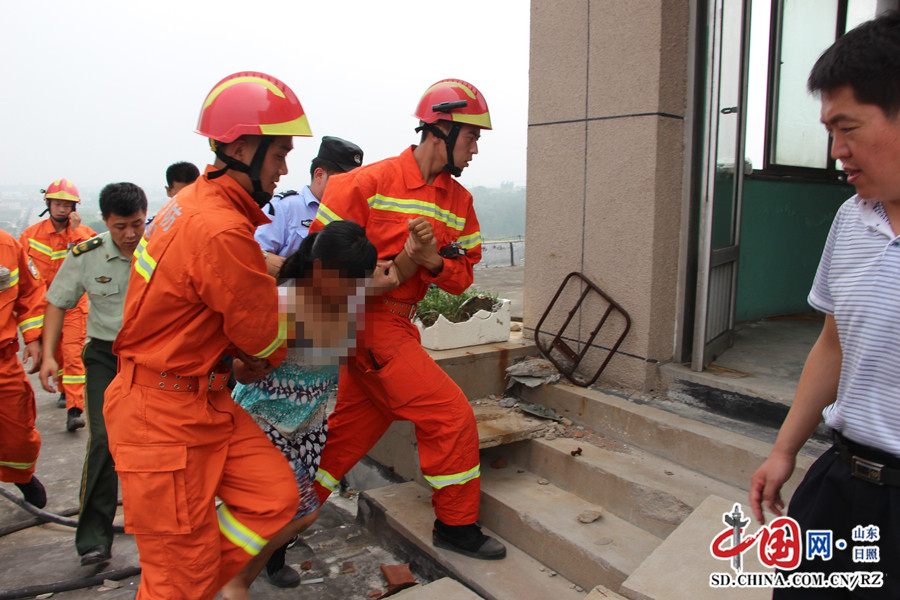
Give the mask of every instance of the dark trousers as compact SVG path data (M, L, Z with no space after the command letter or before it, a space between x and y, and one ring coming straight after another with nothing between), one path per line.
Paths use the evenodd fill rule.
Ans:
M827 562L818 557L811 560L803 559L796 572L823 573L878 571L884 572L883 588L829 589L807 589L795 588L774 590L773 600L803 599L816 600L895 600L900 598L900 488L872 483L851 475L850 467L840 456L836 447L831 447L812 465L791 499L787 515L798 521L806 550L806 530L832 530L832 558ZM853 562L854 546L878 546L880 558L879 562ZM853 541L852 532L856 526L878 525L881 538L877 541ZM834 546L839 539L847 542L846 550L839 550Z
M80 509L75 539L76 548L80 556L97 545L113 546L113 525L118 499L118 480L113 459L109 451L107 433L103 414L104 392L117 373L117 359L112 350L112 343L101 340L91 340L84 347L82 357L86 372L85 405L89 433L89 437L81 482Z

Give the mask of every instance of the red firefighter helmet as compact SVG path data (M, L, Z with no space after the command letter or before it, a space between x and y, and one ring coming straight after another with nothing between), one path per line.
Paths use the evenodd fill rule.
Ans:
M49 200L53 199L69 201L81 203L79 193L75 185L65 178L61 178L51 183L46 190L41 190L44 195L45 200Z
M437 82L428 88L421 98L414 114L423 123L432 124L440 120L445 120L474 125L487 130L492 129L488 106L483 96L475 87L466 81L455 79L446 79Z
M216 84L205 99L199 117L196 133L223 143L230 143L242 135L286 136L312 136L307 118L299 100L290 88L278 79L263 73L247 71L229 75Z

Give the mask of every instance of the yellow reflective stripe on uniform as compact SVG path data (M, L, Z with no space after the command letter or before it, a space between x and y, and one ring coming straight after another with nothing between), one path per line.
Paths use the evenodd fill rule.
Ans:
M332 475L323 469L319 468L316 474L315 479L321 486L330 492L333 492L337 487L339 483Z
M77 384L82 383L82 384L86 382L86 375L62 375L62 384Z
M468 250L474 248L482 243L482 239L480 231L472 234L460 237L457 241L461 247Z
M316 220L317 220L325 225L329 224L330 222L343 220L339 216L327 207L321 204L320 205L316 216Z
M134 253L135 260L134 265L135 270L144 278L145 282L149 283L154 271L157 266L157 261L151 256L147 250L147 238L142 237Z
M43 320L44 318L42 314L41 316L35 317L21 321L18 325L19 329L23 333L31 329L38 328L43 326Z
M19 279L19 269L17 268L10 273L10 278L9 287L13 287L14 286L18 283Z
M287 328L286 321L279 319L278 324L278 332L276 338L262 351L252 355L257 358L265 358L271 355L286 339L286 330Z
M465 483L480 476L480 464L469 470L462 473L437 476L432 476L424 475L425 479L433 488L438 489L451 485L460 485Z
M447 210L442 209L433 203L410 199L393 198L377 194L367 200L371 209L378 209L398 213L431 217L446 224L453 229L462 231L466 222L465 218L458 216Z
M63 259L66 257L68 250L64 249L55 251L50 247L32 238L28 238L29 247L39 252L48 256L53 260L58 260Z
M14 469L26 470L34 466L35 462L26 463L20 462L4 461L0 460L0 467L6 467Z
M266 544L267 540L251 530L237 520L230 512L224 503L217 508L217 514L220 530L225 537L252 556L256 556Z

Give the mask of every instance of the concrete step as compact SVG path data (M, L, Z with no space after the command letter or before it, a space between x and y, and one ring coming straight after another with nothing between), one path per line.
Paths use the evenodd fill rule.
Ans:
M585 600L626 600L626 598L610 590L604 586L596 586L585 598Z
M430 501L431 492L413 481L362 492L359 501L359 516L368 527L405 548L411 557L411 562L427 560L436 564L434 571L440 570L465 585L486 600L521 600L530 599L583 600L585 592L563 576L556 574L510 542L486 527L484 532L503 541L507 547L507 558L496 561L483 561L433 547L432 532L434 516Z
M668 399L688 406L705 410L719 417L725 417L776 430L780 427L790 408L796 388L796 379L782 376L770 377L759 377L735 370L711 365L702 372L693 371L688 366L669 362L659 368L665 382ZM830 439L830 429L822 423L815 433L816 439L826 442Z
M726 589L710 587L710 576L714 573L724 573L734 575L729 560L721 560L712 556L710 549L711 542L728 526L723 523L723 515L732 511L734 502L712 495L703 501L694 511L628 578L618 591L626 597L635 600L715 600L723 598L730 600L768 600L772 594L772 588L746 588L730 587ZM756 546L742 555L743 573L773 572L771 568L764 567L759 560ZM758 525L754 523L748 528L747 533L756 533ZM742 503L742 512L749 516L748 504Z
M635 447L591 434L579 438L536 439L492 449L482 453L482 471L490 470L489 466L503 456L509 463L509 469L523 468L541 477L591 503L603 506L605 510L661 538L667 537L710 493L738 502L746 501L748 492L718 481Z
M430 583L423 585L417 585L399 592L393 595L394 598L406 600L483 600L482 597L476 594L457 581L448 577L444 577Z
M519 395L526 402L538 403L555 410L558 415L568 418L602 435L634 446L705 475L741 489L748 489L751 476L771 451L771 444L718 427L593 389L578 387L564 382L532 389L524 388ZM794 475L786 484L785 491L791 494L814 459L810 456L799 455Z
M481 480L482 496L480 522L498 533L518 548L586 590L601 583L615 590L662 540L597 505L568 492L527 470L507 467L503 469L483 468ZM588 511L599 511L604 516L591 523L579 523L578 516Z

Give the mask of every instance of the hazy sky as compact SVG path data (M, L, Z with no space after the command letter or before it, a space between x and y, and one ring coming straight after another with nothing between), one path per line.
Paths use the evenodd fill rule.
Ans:
M447 3L416 0L256 0L252 1L138 0L32 1L0 0L0 137L0 185L33 185L38 189L63 176L81 187L97 188L112 181L133 181L155 196L162 192L166 166L183 159L202 167L212 159L206 140L193 132L203 98L222 77L240 70L259 70L280 78L294 90L305 109L315 138L295 138L295 149L287 161L291 170L278 189L299 188L309 182L308 166L323 135L334 135L354 141L364 149L366 163L397 154L417 139L412 113L422 92L435 81L450 77L468 80L481 90L488 102L494 129L483 134L479 155L459 180L466 186L498 186L503 180L525 185L529 23L529 3L524 0L455 0Z

